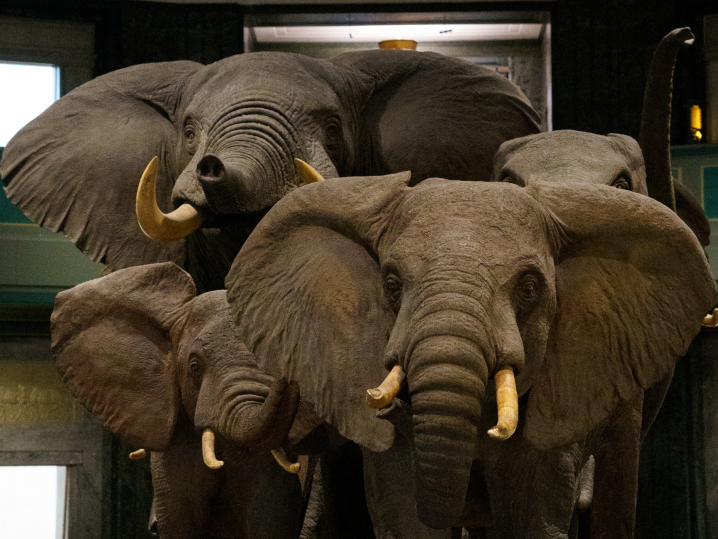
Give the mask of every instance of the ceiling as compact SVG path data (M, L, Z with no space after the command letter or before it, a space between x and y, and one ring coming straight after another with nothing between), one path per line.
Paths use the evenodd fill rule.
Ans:
M319 26L253 26L255 39L259 43L310 43L335 42L375 43L379 41L391 39L407 39L422 42L483 41L535 40L540 37L543 25L522 23L512 24L406 24Z

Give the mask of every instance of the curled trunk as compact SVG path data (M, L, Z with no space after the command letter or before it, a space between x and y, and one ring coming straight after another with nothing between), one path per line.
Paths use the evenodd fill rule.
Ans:
M258 449L274 449L280 447L286 438L295 416L299 402L299 392L296 384L289 384L282 380L275 381L265 399L254 392L248 391L245 385L240 383L234 384L230 381L225 381L224 389L219 392L205 391L206 380L197 405L195 416L195 426L199 428L212 428L223 437L243 447Z

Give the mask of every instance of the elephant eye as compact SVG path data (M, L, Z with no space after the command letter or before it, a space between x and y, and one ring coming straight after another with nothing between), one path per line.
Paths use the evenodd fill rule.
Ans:
M402 293L403 285L400 279L395 274L389 274L384 281L384 288L387 298L395 310L398 310Z
M537 276L533 274L526 274L520 280L516 289L516 293L520 309L525 310L529 308L539 297L541 292L541 282Z
M196 139L196 134L194 129L191 125L187 125L184 130L184 135L188 145L192 145Z
M339 120L334 118L329 121L325 127L325 134L328 141L334 141L340 137L341 133L341 126Z
M195 378L201 375L203 370L201 361L195 357L191 357L189 364L189 368L190 376Z
M627 190L631 190L630 181L625 178L623 174L617 177L611 184L611 186L620 189Z

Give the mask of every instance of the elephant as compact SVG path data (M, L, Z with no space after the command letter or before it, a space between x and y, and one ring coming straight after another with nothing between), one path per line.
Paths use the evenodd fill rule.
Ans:
M257 538L295 538L299 535L306 501L297 475L285 472L269 451L282 446L291 428L301 430L294 420L300 404L296 386L279 381L258 370L255 360L238 337L231 318L224 290L197 295L191 276L171 262L122 269L58 294L52 317L52 349L58 368L73 395L92 413L102 419L109 430L131 444L151 451L151 467L155 498L154 506L159 537L170 539L192 539L216 537ZM212 453L203 452L206 428L217 435L217 454L225 460L222 469L209 469L220 465Z
M408 511L433 530L461 526L470 481L479 481L488 498L492 521L498 537L568 537L583 466L604 440L620 433L637 437L632 417L640 413L641 392L666 378L699 330L704 313L716 302L715 285L699 242L681 220L661 203L635 193L600 185L530 182L525 188L511 183L466 182L433 178L412 186L410 172L386 176L330 179L294 190L275 205L245 242L226 279L231 311L245 343L268 373L298 384L303 399L310 401L319 416L364 448L366 476L381 467L382 451L395 458L395 429L411 440L412 459L388 480L405 482L406 496L396 496L382 512L389 517ZM484 434L506 406L491 403L491 392L503 389L491 378L513 369L519 412L515 435L502 442ZM365 389L375 387L389 372L403 372L406 377L388 407L377 412L365 405ZM409 537L396 529L392 536Z
M671 175L670 135L672 81L675 62L680 49L695 42L690 28L678 28L666 35L659 44L650 65L644 100L641 128L638 141L626 135L610 134L605 136L570 130L562 130L519 137L503 144L495 155L492 181L506 181L522 185L532 180L597 183L634 191L654 198L676 211L705 247L709 244L710 226L699 203L690 192L680 184L675 184Z
M207 66L188 61L137 65L103 75L68 93L18 133L3 151L0 171L8 196L33 221L66 235L89 257L113 269L171 260L190 272L200 292L223 288L223 280L243 241L268 209L290 191L304 183L294 169L294 158L304 160L326 177L392 173L412 169L415 181L440 174L453 179L487 180L491 177L493 157L501 142L540 131L540 119L520 90L500 74L464 61L432 53L396 50L377 50L344 54L325 61L288 53L251 53L229 57ZM153 242L142 233L135 216L135 195L143 168L156 156L158 173L156 213L159 221L143 224L143 228L163 243Z
M675 211L694 233L703 247L709 244L710 226L699 204L690 192L680 184L674 184L670 170L670 119L673 70L677 54L681 48L692 43L694 38L689 28L679 28L666 35L658 46L650 67L639 141L625 135L611 134L604 136L591 133L563 130L525 136L503 143L495 155L493 181L503 181L525 186L534 181L595 183L630 190L656 199ZM638 458L639 447L625 448L625 437L619 437L617 441L622 447L612 447L604 443L601 449L602 455L597 455L597 505L591 510L599 515L592 516L593 528L617 526L615 520L620 512L616 510L617 493L623 489L628 506L634 506L637 492L637 478L626 477L611 465L616 450L631 454ZM636 443L642 441L658 413L672 378L672 371L658 384L647 391L641 404L640 438ZM602 510L601 503L612 505L610 512ZM602 478L603 470L608 470L610 476Z

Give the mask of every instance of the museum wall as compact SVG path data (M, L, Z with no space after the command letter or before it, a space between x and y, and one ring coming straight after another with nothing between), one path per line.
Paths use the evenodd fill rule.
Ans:
M658 41L673 28L690 25L697 38L695 45L681 53L676 69L671 142L680 145L689 143L689 109L695 103L706 109L706 75L702 51L704 15L718 11L713 0L559 0L552 2L497 2L413 4L411 10L547 9L551 10L553 128L638 135L643 92L649 61ZM67 0L63 2L24 0L4 0L0 5L0 16L87 23L95 26L93 76L138 63L187 59L207 63L243 51L244 13L253 10L318 10L311 2L303 5L250 8L233 4L202 5L136 2ZM705 466L702 417L718 417L718 398L715 405L700 392L718 386L718 379L707 360L715 354L715 334L704 330L705 341L698 343L689 354L694 360L681 362L670 394L644 449L641 473L642 484L638 518L643 537L662 538L699 537L706 533L709 517L705 489ZM71 423L96 441L92 451L101 451L102 466L93 468L101 479L100 497L102 537L112 539L148 537L145 528L150 496L148 463L128 461L129 447L108 434L101 434L91 419L76 414ZM24 311L0 305L0 329L6 328L0 344L0 362L11 359L4 343L48 343L47 309ZM26 358L12 358L18 380L37 367ZM8 337L17 326L38 324L33 337ZM344 5L320 9L371 10L372 5ZM523 65L523 74L536 69L534 65ZM713 503L718 505L718 493L711 492ZM713 464L708 463L709 472L718 475ZM28 368L24 371L16 366L24 361ZM50 361L45 357L37 359L47 365ZM410 8L397 4L396 11Z

